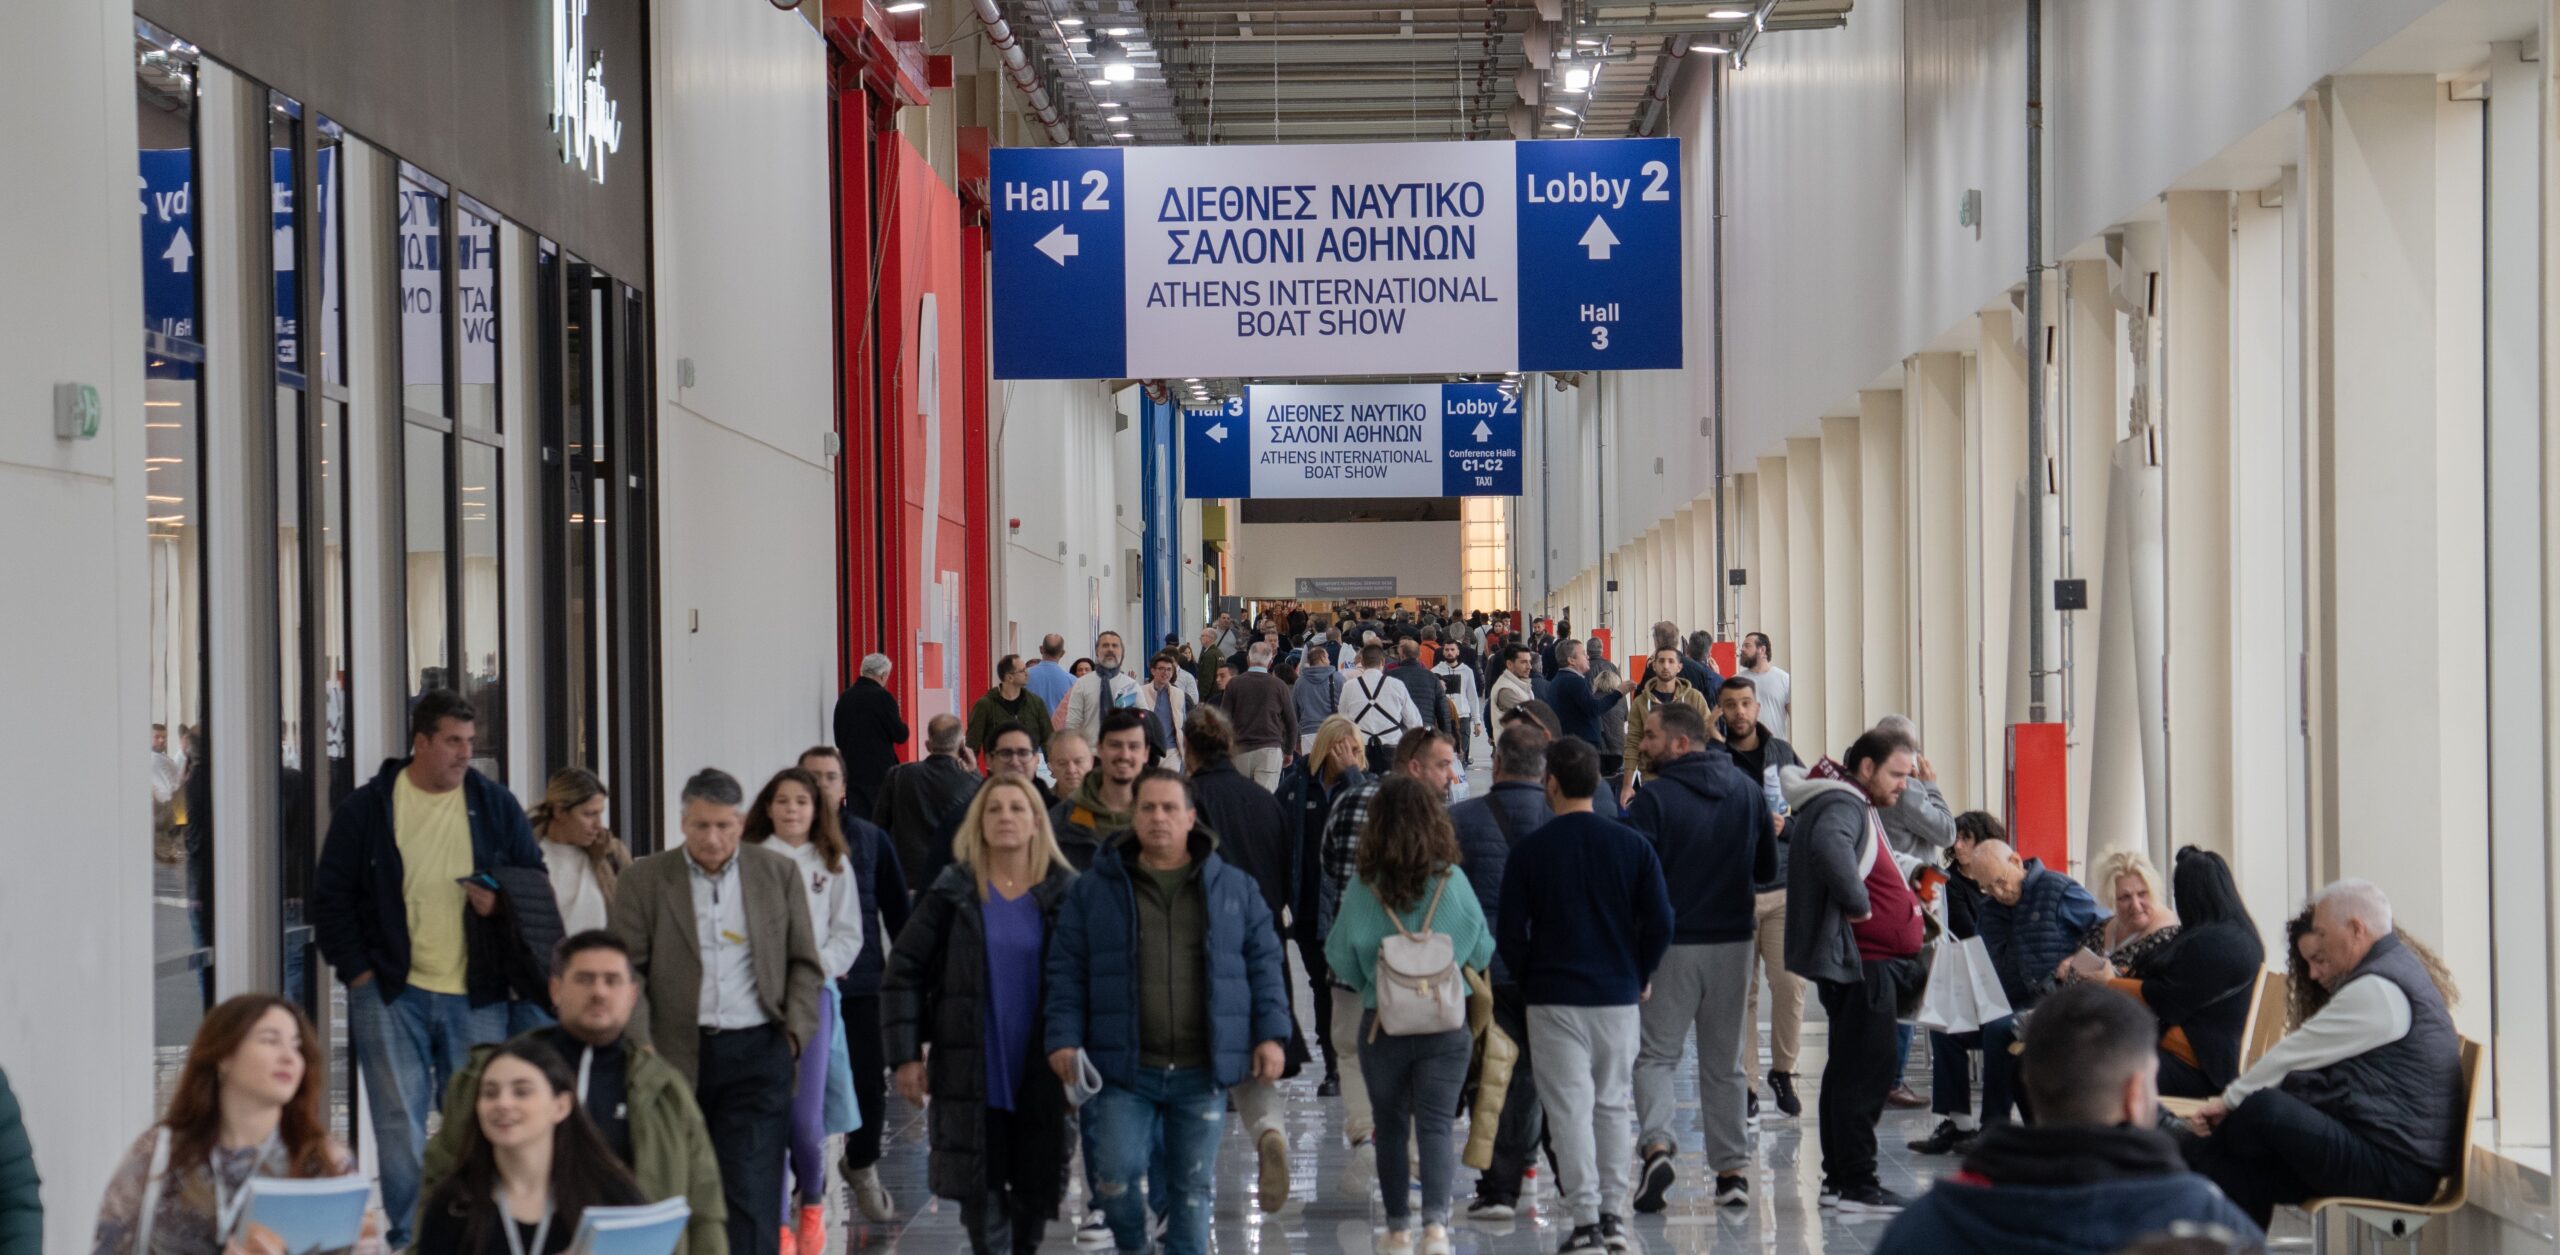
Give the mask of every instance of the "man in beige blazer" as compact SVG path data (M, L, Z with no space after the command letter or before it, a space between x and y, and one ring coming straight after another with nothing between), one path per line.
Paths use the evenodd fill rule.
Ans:
M628 945L641 992L630 1035L655 1049L692 1083L720 1165L731 1255L777 1255L781 1233L785 1166L798 1050L828 1048L812 1041L824 978L802 878L790 858L761 847L741 847L743 791L733 776L708 768L689 779L681 794L684 846L639 860L620 877L609 925Z

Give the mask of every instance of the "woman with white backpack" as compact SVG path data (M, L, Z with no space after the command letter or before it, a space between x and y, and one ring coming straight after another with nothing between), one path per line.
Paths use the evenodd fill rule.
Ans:
M1449 1255L1448 1224L1456 1151L1451 1128L1472 1050L1466 1015L1467 983L1460 969L1482 970L1491 962L1495 941L1467 879L1455 871L1460 851L1442 801L1422 781L1399 774L1388 777L1371 801L1358 849L1355 880L1346 888L1326 944L1326 957L1335 977L1360 995L1364 1009L1359 1037L1361 1065L1375 1117L1376 1163L1388 1222L1376 1250L1397 1255L1417 1251L1409 1209L1408 1134L1417 1142L1423 1225L1419 1255Z

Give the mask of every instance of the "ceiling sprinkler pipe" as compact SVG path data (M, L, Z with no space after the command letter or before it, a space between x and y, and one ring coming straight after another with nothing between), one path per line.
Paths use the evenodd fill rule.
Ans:
M974 0L977 14L986 28L990 41L1001 55L1009 76L1028 101L1034 113L1054 142L1061 146L1072 146L1076 140L1047 89L1031 66L1025 52L994 0Z
M1658 59L1646 86L1645 93L1639 106L1634 134L1638 136L1653 135L1667 100L1676 62L1687 55L1693 39L1686 33L1665 38Z

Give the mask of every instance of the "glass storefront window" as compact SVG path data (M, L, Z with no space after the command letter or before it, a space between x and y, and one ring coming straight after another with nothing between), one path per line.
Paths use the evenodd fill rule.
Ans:
M509 729L503 632L505 618L504 565L500 542L504 520L500 448L474 439L460 439L460 577L464 681L458 687L478 712L474 766L493 779L504 781Z
M192 45L138 21L135 46L139 163L139 218L145 318L145 426L148 652L140 671L148 686L152 807L155 1080L164 1099L212 993L213 811L210 747L204 732L206 704L202 533L203 447L201 392L204 352L195 256L199 242L193 214L198 53Z
M447 305L445 243L446 189L442 183L404 163L399 184L397 228L400 260L400 309L404 406L412 413L442 418L451 417L446 340Z
M452 688L448 634L447 573L449 511L448 436L436 428L414 422L404 426L404 529L406 552L407 693L413 698L436 688Z
M499 376L499 297L498 228L494 218L475 211L467 202L457 210L454 246L456 265L455 318L459 356L458 417L465 427L495 433L500 431Z

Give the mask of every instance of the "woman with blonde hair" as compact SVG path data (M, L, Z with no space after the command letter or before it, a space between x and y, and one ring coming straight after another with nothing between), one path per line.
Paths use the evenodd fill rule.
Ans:
M558 902L565 935L605 928L618 874L629 866L633 858L625 845L611 833L605 822L609 792L593 771L576 766L559 769L548 780L544 799L530 810L527 817L539 842Z
M1288 939L1294 942L1313 991L1315 1037L1324 1056L1325 1075L1316 1092L1323 1097L1342 1096L1341 1063L1332 1032L1332 993L1323 932L1317 931L1317 896L1324 881L1320 864L1323 831L1336 799L1365 780L1363 740L1351 718L1336 713L1321 720L1305 755L1287 766L1275 794L1288 818L1296 855L1291 914L1294 924ZM1365 1129L1368 1117L1364 1105L1355 1112Z
M892 948L883 995L884 1045L902 1096L927 1110L929 1185L936 1194L956 1201L976 1255L1026 1255L1037 1250L1064 1193L1072 1125L1063 1086L1047 1065L1042 1017L1047 951L1060 903L1076 875L1056 843L1037 788L1027 776L999 771L980 786L953 840L953 860L924 891Z
M2084 948L2109 962L2114 977L2132 978L2145 959L2169 944L2178 934L2181 922L2169 905L2169 894L2161 873L2140 850L2117 850L2100 859L2091 880L2093 894L2112 903L2113 914L2097 921L2082 938Z

